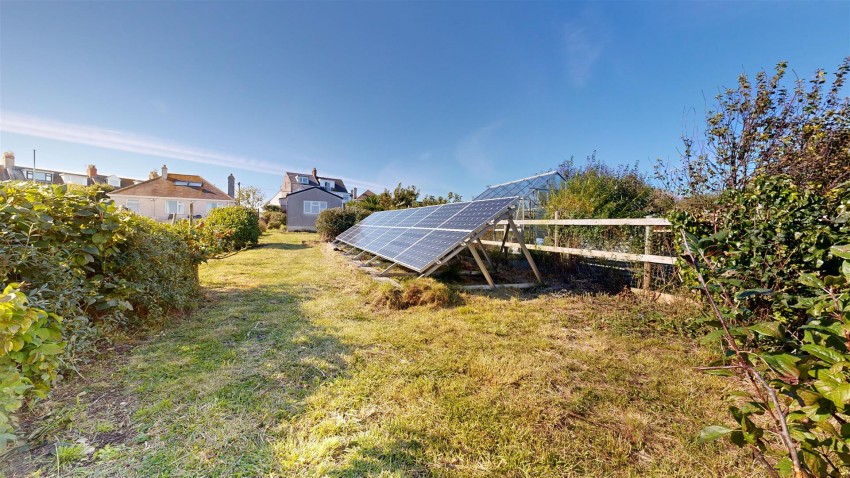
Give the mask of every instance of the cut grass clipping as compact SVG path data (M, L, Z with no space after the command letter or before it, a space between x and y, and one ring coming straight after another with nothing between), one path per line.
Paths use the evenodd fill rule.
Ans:
M403 287L399 288L389 283L379 283L372 294L370 302L374 305L392 310L401 310L418 306L429 306L433 308L439 308L447 306L452 302L452 293L446 285L429 278L417 278L401 283Z

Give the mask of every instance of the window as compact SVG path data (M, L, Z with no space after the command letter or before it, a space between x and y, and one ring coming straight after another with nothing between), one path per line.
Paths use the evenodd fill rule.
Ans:
M212 211L213 209L223 207L226 205L223 203L213 202L209 202L211 203L208 203L208 213Z
M166 207L166 212L169 214L175 214L180 215L184 214L184 203L179 201L170 200L166 202L167 209Z
M140 201L137 199L128 199L126 203L126 205L127 209L136 213L140 213Z
M35 171L35 181L53 182L53 177L52 173L39 171ZM27 170L26 173L27 179L33 180L33 170Z
M327 208L327 201L304 201L304 214L314 215L319 213Z
M115 176L110 176L112 177L107 178L107 183L111 186L118 188L121 186L121 182L120 178Z
M306 177L302 176L298 176L297 179L298 182L302 184L309 184L309 179Z
M328 191L332 191L335 187L335 182L331 181L322 181L323 187L324 189Z

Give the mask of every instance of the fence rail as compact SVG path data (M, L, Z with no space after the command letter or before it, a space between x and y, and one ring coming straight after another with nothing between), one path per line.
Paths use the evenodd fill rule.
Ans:
M654 233L669 233L671 224L668 220L661 218L584 219L558 219L557 214L555 219L519 219L513 221L518 227L531 226L640 226L645 228L643 254L610 251L595 249L565 247L559 246L559 234L556 227L554 238L555 245L525 244L528 250L536 250L604 260L644 263L643 288L649 290L652 276L652 264L674 265L677 258L673 256L651 254L653 237ZM500 247L504 244L500 240L481 240L481 244ZM501 221L494 224L494 234L508 226L507 221ZM515 242L506 242L503 246L514 248L520 246Z
M514 220L514 223L519 226L526 225L572 226L671 226L670 222L662 218L628 218L626 219L553 219L531 220ZM507 225L507 221L500 221L495 225L500 226Z

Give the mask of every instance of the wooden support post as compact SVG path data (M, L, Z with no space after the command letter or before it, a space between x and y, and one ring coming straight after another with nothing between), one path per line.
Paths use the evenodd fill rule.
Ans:
M511 218L508 218L508 222L509 226L513 232L525 257L532 269L539 283L543 285L543 280L541 275L532 257L525 244L524 239L520 234L516 226Z
M470 242L467 246L476 262L483 274L487 282L492 289L495 289L495 284L489 272L480 257L476 250L476 246L474 242Z
M554 237L554 246L557 247L559 246L559 226L555 226ZM559 220L559 212L555 210L555 221Z
M391 270L396 267L397 264L395 262L378 274L380 276L384 276Z
M193 209L194 203L192 202L190 202L189 207L189 222L191 227L193 225L194 213L194 207Z
M492 270L493 269L495 272L495 267L484 247L483 242L482 244L481 240L479 236L476 240L477 243L480 248L483 255L486 261Z
M644 262L643 290L650 291L651 287L652 269L652 264L649 262ZM645 226L645 247L644 254L648 256L652 254L652 238L653 226L647 225L649 226Z
M506 225L505 227L505 231L502 239L500 249L500 253L505 254L506 254L506 249L505 245L507 240L510 229L510 227Z

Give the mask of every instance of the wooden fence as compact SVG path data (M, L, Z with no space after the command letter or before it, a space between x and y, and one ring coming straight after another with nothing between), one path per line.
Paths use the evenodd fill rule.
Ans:
M653 264L674 265L676 260L675 256L651 255L653 234L661 232L670 232L670 223L666 219L660 218L601 219L559 219L528 220L514 220L515 224L523 228L527 226L568 226L572 227L593 226L645 226L644 245L644 253L641 254L566 247L551 245L525 244L528 249L606 260L644 263L643 289L650 289L650 284ZM482 244L500 247L518 247L518 243L481 239ZM507 221L502 221L494 225L494 230L508 226ZM558 244L558 229L556 229L553 243Z

